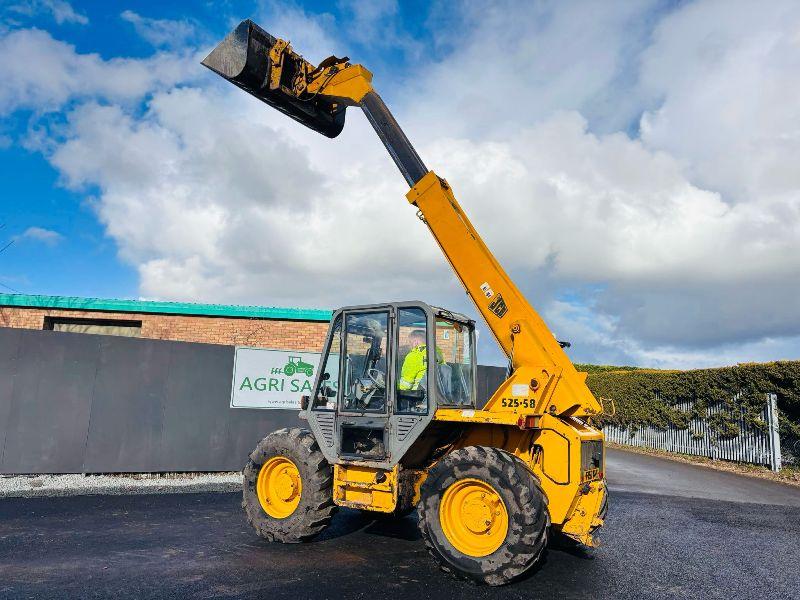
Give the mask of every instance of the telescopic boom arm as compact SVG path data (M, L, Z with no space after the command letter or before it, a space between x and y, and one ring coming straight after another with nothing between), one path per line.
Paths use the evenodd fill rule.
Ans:
M372 86L372 74L361 65L349 63L347 58L330 57L315 67L293 52L289 43L272 36L250 21L243 21L202 63L260 99L327 137L336 137L343 127L346 106L361 107L411 189L406 195L409 202L417 207L420 219L425 222L451 266L512 364L512 373L479 414L469 416L487 422L501 422L522 412L532 415L593 416L603 409L585 384L586 373L578 373L555 337L491 253L456 200L449 184L427 168L381 98ZM526 403L523 407L508 400L526 397Z

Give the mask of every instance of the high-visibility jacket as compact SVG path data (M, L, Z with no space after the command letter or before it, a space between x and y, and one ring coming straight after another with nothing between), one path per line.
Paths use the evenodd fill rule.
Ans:
M401 370L401 375L398 387L401 390L417 390L422 379L427 373L427 350L426 345L422 344L412 349L405 357ZM443 355L440 349L436 347L436 358L439 363L443 363Z

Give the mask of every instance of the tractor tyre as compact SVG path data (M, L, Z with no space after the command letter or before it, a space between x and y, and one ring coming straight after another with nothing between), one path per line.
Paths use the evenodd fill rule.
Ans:
M397 506L393 514L395 517L400 518L407 516L416 511L417 507L414 503L414 487L416 479L416 472L404 469L400 471L398 479L398 499Z
M294 366L290 364L289 364L284 367L284 375L288 376L289 377L293 376L295 374L296 370Z
M507 452L492 447L470 446L453 452L442 459L431 469L422 487L418 511L421 534L430 553L445 571L458 578L496 586L509 583L526 572L540 559L547 543L550 520L546 497L537 478L522 461Z
M306 429L286 428L275 432L262 439L250 455L249 460L243 471L243 506L248 520L259 536L270 541L293 543L307 541L322 531L330 522L336 507L332 500L332 468L322 454L312 433Z

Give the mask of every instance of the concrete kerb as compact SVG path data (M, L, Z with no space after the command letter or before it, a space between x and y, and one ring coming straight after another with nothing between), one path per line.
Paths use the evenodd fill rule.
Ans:
M242 477L240 472L228 473L191 473L163 476L147 474L113 475L91 475L77 474L55 475L20 475L0 477L0 499L16 497L26 498L87 495L124 495L223 492L239 492L242 486Z

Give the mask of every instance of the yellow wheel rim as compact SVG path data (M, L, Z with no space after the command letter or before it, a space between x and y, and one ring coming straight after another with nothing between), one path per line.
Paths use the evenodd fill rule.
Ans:
M502 499L495 489L487 483L476 479L462 479L451 485L442 496L439 513L442 530L450 543L460 552L468 556L479 557L490 555L500 547L506 537L508 529L508 512Z
M299 471L294 462L283 456L275 456L266 461L259 471L256 489L259 501L264 511L270 516L277 519L282 519L291 515L297 507L301 497L302 485Z

